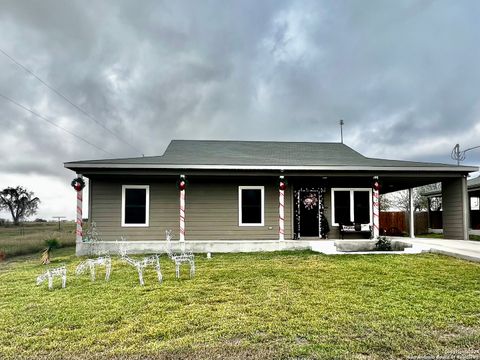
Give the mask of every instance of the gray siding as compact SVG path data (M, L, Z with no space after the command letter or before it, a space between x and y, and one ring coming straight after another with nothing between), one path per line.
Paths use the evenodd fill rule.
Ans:
M216 182L191 181L186 191L186 240L223 240L278 239L278 191L274 178L252 180L251 178L244 181L223 180ZM123 235L129 240L142 241L165 240L165 229L172 229L174 233L174 238L178 240L179 220L179 194L174 181L143 182L139 181L120 183L93 179L91 183L91 220L96 222L97 228L103 240L114 240ZM121 227L121 201L122 185L150 185L150 198L149 227ZM242 185L261 185L265 187L264 220L264 226L238 226L238 187ZM291 192L289 188L285 194L285 239L292 239L291 201Z
M467 218L468 215L466 209L466 178L458 178L456 179L450 179L442 182L442 193L443 221L444 237L448 239L468 239Z

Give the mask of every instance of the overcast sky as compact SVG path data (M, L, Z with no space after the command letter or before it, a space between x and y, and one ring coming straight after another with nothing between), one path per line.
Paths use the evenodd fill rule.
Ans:
M310 141L339 141L339 119L345 119L345 142L366 156L452 163L449 152L457 142L464 148L480 145L480 1L382 1L190 1L4 1L0 1L0 48L81 107L118 136L123 142L90 119L0 53L0 95L8 96L117 157L162 154L171 139L220 139ZM63 168L64 161L113 157L0 98L0 187L23 185L34 191L42 200L37 217L49 218L54 215L75 216L75 194L69 185L75 174ZM480 149L467 153L465 164L480 165Z

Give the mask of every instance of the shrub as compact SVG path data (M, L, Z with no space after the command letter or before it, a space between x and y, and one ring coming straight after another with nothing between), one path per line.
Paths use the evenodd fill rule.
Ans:
M45 265L50 263L51 255L51 250L55 248L59 248L60 244L58 240L54 238L49 239L45 240L45 243L47 247L42 253L41 262Z
M376 250L381 251L392 251L391 240L385 236L379 236L378 235L376 245L375 243Z
M60 242L55 238L45 239L45 245L50 249L55 249L60 247Z

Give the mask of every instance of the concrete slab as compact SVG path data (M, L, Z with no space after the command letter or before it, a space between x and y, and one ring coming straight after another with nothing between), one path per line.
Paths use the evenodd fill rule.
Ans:
M429 248L430 252L451 256L471 261L480 262L480 241L459 240L443 239L419 238L399 238L406 242L409 242L413 245L417 244L426 248Z

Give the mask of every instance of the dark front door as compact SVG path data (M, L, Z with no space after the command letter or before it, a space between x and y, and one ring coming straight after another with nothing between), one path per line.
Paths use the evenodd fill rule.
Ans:
M317 190L308 191L300 190L300 232L302 237L319 237L319 200L320 202L319 193Z

